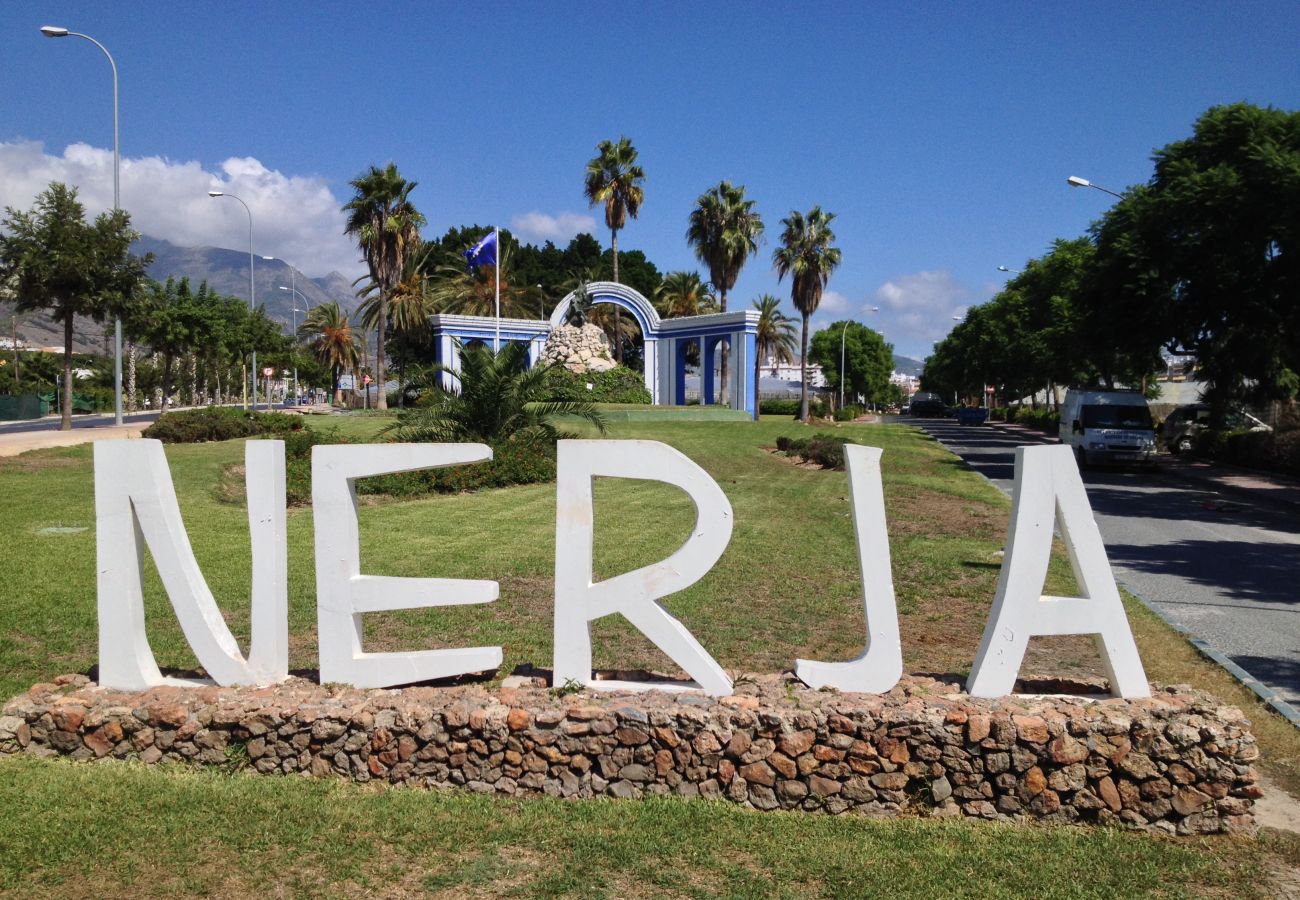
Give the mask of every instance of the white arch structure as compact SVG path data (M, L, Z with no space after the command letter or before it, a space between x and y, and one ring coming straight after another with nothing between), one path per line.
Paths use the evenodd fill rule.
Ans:
M661 319L651 303L635 289L615 282L593 282L586 286L593 303L612 303L630 312L644 336L644 379L654 405L686 405L686 352L691 342L697 342L700 348L701 402L707 405L716 402L721 395L714 373L716 356L723 341L732 347L727 395L729 407L753 413L755 401L753 379L758 312L750 309L697 316ZM475 340L491 345L498 323L493 317L441 315L431 317L436 360L458 371L461 346ZM501 340L528 344L530 363L535 364L540 357L548 334L564 322L576 295L571 291L556 307L548 320L501 319L499 323Z

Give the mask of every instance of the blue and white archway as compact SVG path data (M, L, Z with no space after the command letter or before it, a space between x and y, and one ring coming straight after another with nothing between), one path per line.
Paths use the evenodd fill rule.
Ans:
M653 403L660 405L686 405L686 355L691 343L697 343L700 349L701 400L705 405L715 403L722 394L714 372L717 355L724 340L732 347L726 396L730 407L754 412L753 379L758 312L751 309L689 317L661 319L650 302L632 287L612 282L590 282L586 288L593 303L612 303L624 309L635 318L644 338L644 379ZM434 315L430 320L434 338L436 359L454 371L459 369L460 347L475 340L492 345L499 321L491 317L448 315ZM571 291L556 307L548 320L499 319L501 342L514 341L528 344L531 364L540 358L549 332L564 323L576 294Z

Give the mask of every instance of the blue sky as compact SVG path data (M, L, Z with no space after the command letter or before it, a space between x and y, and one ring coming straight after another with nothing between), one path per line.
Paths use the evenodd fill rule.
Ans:
M435 235L451 225L500 223L526 238L563 241L588 225L607 243L603 220L582 198L582 168L601 138L631 137L647 174L645 207L619 236L622 247L641 249L664 270L698 267L682 236L694 198L723 177L745 185L768 224L768 238L730 296L740 304L768 291L790 301L769 266L783 215L819 204L834 213L843 258L815 325L852 315L877 328L904 354L923 357L967 306L987 300L1001 285L1000 264L1015 268L1059 237L1079 236L1107 207L1107 195L1065 185L1072 173L1117 190L1149 178L1151 150L1188 135L1196 116L1210 105L1241 100L1292 109L1300 108L1300 4L1290 3L828 3L480 4L47 2L0 7L0 204L24 207L53 177L78 183L91 210L111 203L111 95L107 60L85 40L42 38L43 23L85 32L109 46L121 71L122 202L145 232L184 244L246 247L247 221L237 204L207 198L210 186L239 193L254 209L258 253L280 256L312 275L360 272L355 251L339 234L348 181L370 164L392 161L419 185L414 196Z

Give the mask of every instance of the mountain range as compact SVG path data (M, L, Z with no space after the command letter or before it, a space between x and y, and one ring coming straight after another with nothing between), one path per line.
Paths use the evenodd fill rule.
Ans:
M279 259L267 260L259 257L254 259L254 284L257 302L271 318L284 324L286 332L303 321L301 310L335 300L347 312L357 305L355 289L350 279L336 271L319 278L311 278ZM247 299L249 292L248 266L250 255L245 251L214 247L181 247L162 239L142 235L131 248L138 255L152 253L154 258L147 270L149 277L159 281L187 276L194 287L206 280L210 288L221 294ZM17 330L21 338L35 346L62 346L62 327L39 312L19 315ZM79 318L74 322L74 350L79 352L111 353L111 323L102 324ZM894 354L894 371L918 376L925 365L922 361ZM0 303L0 322L12 315L10 305ZM4 329L3 337L7 337L11 329ZM293 299L299 300L296 314Z
M300 325L306 308L333 301L338 302L345 311L353 309L358 302L351 281L339 272L332 272L320 278L310 278L282 260L257 257L254 261L254 284L257 305L264 307L269 317L291 327L295 317ZM161 282L170 277L188 277L194 288L206 280L210 288L221 294L249 299L249 254L244 251L213 247L181 247L161 239L142 235L131 248L138 255L152 253L154 258L147 270L149 277ZM294 289L301 295L295 298Z
M269 317L284 324L286 333L291 330L295 321L301 326L304 309L336 300L345 311L353 310L358 303L351 280L336 271L319 278L311 278L279 259L267 260L259 257L254 260L254 284L258 306L264 307ZM188 277L195 288L206 279L210 287L221 294L247 299L249 293L248 252L214 247L181 247L157 238L142 235L131 247L136 256L151 252L155 258L146 270L149 277L161 282L170 277ZM0 303L1 338L8 338L15 330L20 339L35 347L63 347L63 328L46 314L34 312L18 314L15 322L13 304ZM110 355L112 346L112 322L98 323L88 318L78 317L74 320L73 346L74 352ZM294 312L296 298L299 312Z

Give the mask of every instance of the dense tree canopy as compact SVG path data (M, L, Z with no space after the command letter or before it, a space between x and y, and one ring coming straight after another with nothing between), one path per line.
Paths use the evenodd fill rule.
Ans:
M812 335L809 360L821 365L824 376L838 394L842 379L846 401L859 396L869 403L885 402L888 395L889 378L893 370L893 349L879 333L858 322L840 320ZM841 336L843 336L844 372L840 372L841 352Z
M1161 365L1161 351L1195 358L1215 410L1222 411L1232 399L1294 398L1300 383L1300 114L1241 103L1211 108L1195 122L1192 135L1156 151L1152 179L1127 191L1084 238L1056 241L1042 259L1033 260L986 304L973 308L928 359L922 383L929 389L975 394L986 381L1012 400L1052 384L1141 384Z

